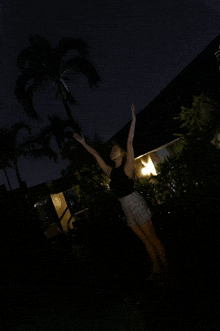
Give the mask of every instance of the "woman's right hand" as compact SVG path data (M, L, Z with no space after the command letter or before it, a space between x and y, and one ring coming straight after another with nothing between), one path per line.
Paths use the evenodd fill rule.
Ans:
M85 141L84 137L79 135L78 133L74 133L73 136L77 141L81 143L85 142Z

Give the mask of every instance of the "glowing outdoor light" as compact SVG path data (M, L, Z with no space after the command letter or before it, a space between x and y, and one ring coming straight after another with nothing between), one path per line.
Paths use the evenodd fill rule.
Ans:
M147 163L141 159L141 163L142 163L144 167L141 170L141 171L144 176L148 176L152 174L153 175L157 175L157 173L154 165L152 161L150 156L149 155L148 161Z
M62 195L60 194L56 194L55 196L55 193L52 197L53 204L55 205L56 210L61 208L62 204L62 200L60 199L62 199Z
M68 207L64 196L62 192L61 192L57 194L51 194L51 198L57 213L61 225L63 229L63 231L68 231L68 225L71 218L71 223L75 221L75 220L71 215L70 211ZM71 225L71 229L73 226L74 225Z

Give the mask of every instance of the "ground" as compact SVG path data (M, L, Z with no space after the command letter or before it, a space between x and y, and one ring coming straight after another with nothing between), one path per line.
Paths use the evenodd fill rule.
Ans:
M165 331L180 330L220 330L219 307L220 290L218 269L194 268L192 260L188 259L188 264L182 260L178 259L177 252L175 259L171 259L168 273L163 282L145 280L151 266L148 260L134 258L135 254L127 258L110 250L102 254L95 250L90 251L82 245L69 240L66 246L54 244L24 251L1 251L1 266L3 278L1 282L1 323L2 331L63 330L85 331L90 330L111 331L161 330ZM141 253L136 246L137 254Z

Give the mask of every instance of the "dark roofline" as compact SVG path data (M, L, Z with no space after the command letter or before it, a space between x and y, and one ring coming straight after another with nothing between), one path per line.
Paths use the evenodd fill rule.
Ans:
M155 149L150 151L138 156L138 157L135 158L138 159L148 154L154 153L162 149L166 148L175 143L181 139L183 139L183 137L179 137L179 138L173 140Z
M219 92L219 86L220 78L217 61L214 53L219 49L220 39L220 34L188 65L141 111L137 115L136 130L134 140L134 148L136 157L141 154L145 154L146 152L157 148L163 145L168 141L172 141L174 137L173 133L181 133L180 124L174 117L178 116L181 110L181 106L191 106L194 95L199 95L204 91L216 96ZM129 121L126 125L113 136L108 142L117 141L124 148L126 148L126 143L131 121Z

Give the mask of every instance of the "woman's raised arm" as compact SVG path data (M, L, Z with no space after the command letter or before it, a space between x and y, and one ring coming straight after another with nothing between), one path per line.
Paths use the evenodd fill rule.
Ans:
M93 155L99 165L102 169L107 175L109 178L110 176L110 175L112 168L105 163L105 162L100 156L97 151L86 143L84 137L79 135L80 134L74 133L73 136L77 141L81 143L88 152Z
M134 133L136 121L135 108L134 104L132 103L131 107L132 115L132 119L130 128L127 141L127 159L124 170L128 177L133 177L134 173L134 158L133 141Z

